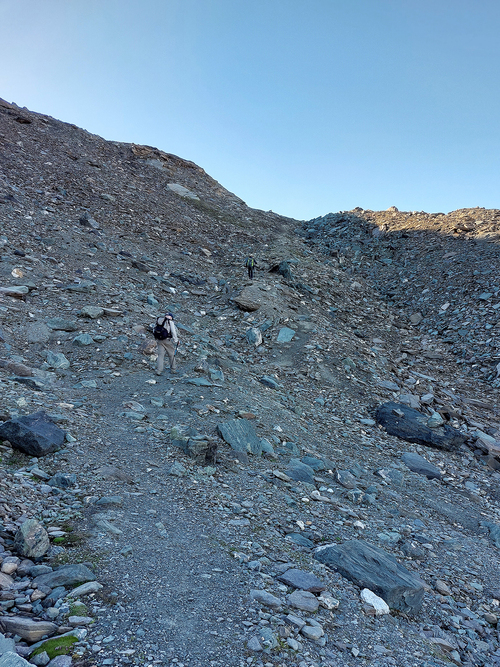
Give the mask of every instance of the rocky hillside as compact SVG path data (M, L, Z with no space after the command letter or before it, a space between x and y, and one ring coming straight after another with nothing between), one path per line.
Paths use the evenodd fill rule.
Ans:
M333 214L304 223L250 208L194 164L154 148L108 141L75 127L0 100L0 388L2 392L0 494L2 578L0 582L0 654L12 650L35 664L68 665L286 666L357 665L389 666L500 665L500 638L497 630L500 530L498 498L500 431L497 400L500 370L497 212L479 209L443 214L355 211ZM42 411L66 436L54 453L25 454L14 433L19 418ZM174 312L180 335L178 373L156 376L151 323L165 309ZM243 264L250 253L258 260L255 280L249 280ZM27 543L36 532L36 548Z
M456 364L465 366L455 374L484 381L494 387L500 387L500 281L499 277L500 255L500 210L462 209L449 214L416 212L403 213L393 207L387 211L377 212L360 210L331 214L304 224L304 234L311 244L330 256L344 269L366 279L387 304L396 308L402 325L424 335L431 346L440 347L445 357L454 356Z

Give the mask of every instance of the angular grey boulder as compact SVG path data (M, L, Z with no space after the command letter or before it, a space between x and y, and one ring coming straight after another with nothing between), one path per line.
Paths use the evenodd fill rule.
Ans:
M50 547L50 542L48 534L44 527L40 523L34 519L27 519L19 528L16 533L14 540L14 545L17 552L27 558L38 558L44 555Z
M310 484L314 484L314 470L310 466L303 463L297 459L290 459L290 467L285 471L288 476L295 481L299 481L304 482Z
M90 334L84 333L75 337L72 342L74 345L82 347L82 346L86 346L92 344L94 341Z
M205 466L216 462L217 444L213 439L206 439L203 437L195 437L186 441L184 440L181 441L181 448L185 454L195 461L199 465Z
M60 586L71 586L97 580L95 576L84 564L75 564L73 565L64 565L51 572L37 576L32 582L38 586L44 585L53 588Z
M418 612L422 603L424 592L424 582L410 572L393 557L384 551L361 540L353 540L340 545L328 545L317 548L313 555L315 559L336 570L343 576L362 588L367 588L386 601L390 608L412 614Z
M258 437L252 424L247 419L234 419L218 425L217 429L221 437L230 445L232 449L238 452L249 452L255 455L260 456L262 452L262 445L261 441Z
M276 339L278 343L284 343L291 342L296 332L292 329L288 327L284 327L282 328L281 328Z
M308 591L300 590L294 590L288 597L288 605L294 608L310 613L316 612L319 607L319 600L314 594Z
M261 383L270 388L277 390L283 387L283 385L278 383L272 376L265 375L258 379Z
M70 367L70 363L63 353L55 353L48 349L46 359L47 365L52 368L62 370L66 369Z
M6 573L0 572L0 591L7 590L11 589L13 587L14 581L12 577Z
M66 489L76 485L77 480L76 478L76 474L66 474L58 472L47 481L47 485L61 489Z
M68 332L72 332L78 330L78 326L76 322L59 317L50 318L46 323L49 328L53 330L58 330Z
M436 428L430 428L427 424L428 416L401 403L387 402L378 407L376 414L377 422L383 426L388 433L409 442L413 442L446 450L454 450L466 443L466 437L458 430L445 424Z
M58 655L49 662L49 667L71 667L72 663L72 657L69 655Z
M435 466L420 455L415 453L407 452L402 455L402 462L413 472L425 476L429 479L441 479L441 471Z
M0 440L7 440L11 443L13 448L17 449L31 456L40 457L58 450L63 446L65 438L65 432L56 425L43 410L31 415L24 416L7 421L0 425Z
M255 327L252 327L246 331L245 337L248 342L256 347L262 344L263 340L261 330Z
M286 535L286 539L300 546L307 548L311 548L315 547L314 542L300 533L289 533Z

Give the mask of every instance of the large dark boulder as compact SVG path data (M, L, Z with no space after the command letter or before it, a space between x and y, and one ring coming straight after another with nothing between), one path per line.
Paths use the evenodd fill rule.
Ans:
M65 439L65 432L56 425L43 410L31 415L24 416L7 421L0 425L0 440L7 440L11 443L12 447L21 451L28 455L36 457L40 457L56 451L62 447Z
M455 428L445 425L435 428L430 428L427 424L428 416L405 405L392 402L387 402L378 407L376 414L377 422L383 426L388 433L407 441L447 450L454 450L466 442L466 437Z
M392 556L384 551L361 540L353 540L340 545L328 545L317 548L313 555L315 559L336 570L343 576L362 588L367 588L386 601L389 607L409 613L415 613L421 608L424 592L424 582L411 573Z

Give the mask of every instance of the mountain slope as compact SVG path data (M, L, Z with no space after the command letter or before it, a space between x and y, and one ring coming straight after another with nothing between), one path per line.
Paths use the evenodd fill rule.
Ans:
M0 150L1 288L25 287L16 298L3 293L0 302L2 346L1 387L5 420L43 408L74 437L61 452L34 461L4 448L5 488L4 543L28 515L50 526L69 519L88 536L80 547L65 546L58 559L92 561L105 592L86 601L96 622L75 652L82 664L135 664L244 665L443 665L452 660L474 665L499 665L496 623L498 552L483 521L499 522L497 458L480 448L481 434L498 439L496 372L497 337L496 241L453 238L453 228L465 217L459 212L446 217L353 211L304 223L250 208L192 163L154 148L106 141L70 125L0 101ZM376 619L364 613L357 586L313 559L313 548L360 538L389 552L427 584L422 610L412 617L396 612ZM467 445L450 452L408 443L385 433L373 420L375 409L386 400L406 401L409 395L425 416L436 410L468 438ZM180 332L179 375L156 377L150 323L165 309L174 311ZM339 604L322 605L314 615L294 606L278 575L293 566L316 574ZM244 418L265 442L263 457L235 451L220 437L220 425ZM32 478L34 468L76 474L77 488L47 497L43 483ZM401 458L402 453L419 453L442 472L433 480L410 471ZM279 610L257 602L250 591L264 589L281 600ZM259 263L255 281L247 280L243 260L252 252ZM23 364L36 386L21 383L13 364ZM325 633L314 640L298 630L302 622ZM467 217L483 216L492 232L497 212L470 212ZM30 490L15 489L16 475L23 475ZM15 504L18 493L27 494L23 506ZM445 297L451 304L440 313Z

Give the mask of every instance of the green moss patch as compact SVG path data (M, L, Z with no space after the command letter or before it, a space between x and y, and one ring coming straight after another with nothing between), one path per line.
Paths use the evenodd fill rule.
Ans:
M70 609L69 616L88 616L89 614L87 606L84 603L80 602L76 602L70 605Z
M78 637L73 634L66 634L58 637L45 640L32 652L31 658L45 651L46 651L50 659L60 655L64 655L68 654L74 644L79 641Z

